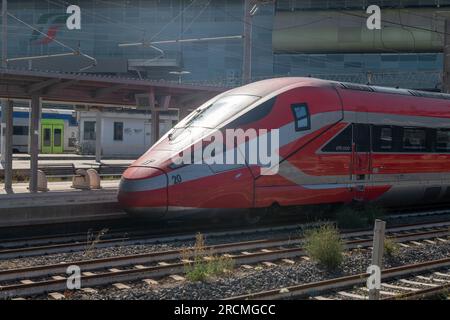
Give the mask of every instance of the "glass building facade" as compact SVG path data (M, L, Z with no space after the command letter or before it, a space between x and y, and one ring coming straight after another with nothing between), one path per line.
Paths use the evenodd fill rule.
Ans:
M8 9L12 16L8 18L8 58L18 58L70 52L72 48L95 58L99 63L94 67L90 67L91 61L81 56L11 61L10 67L76 72L80 70L97 73L198 83L215 83L233 86L239 85L242 77L243 39L238 39L166 44L159 44L154 48L147 46L122 47L118 44L183 39L233 36L244 34L244 0L81 0L68 2L63 0L8 0ZM442 45L443 19L437 11L450 10L450 0L280 0L275 2L263 1L258 10L252 17L252 80L278 76L314 76L336 80L425 89L439 89L442 71ZM380 49L373 46L374 41L365 43L367 36L364 25L364 20L356 21L352 14L365 15L365 8L371 4L381 5L382 13L388 9L387 22L383 20L383 30L404 32L407 36L397 35L398 39L384 39L386 46ZM71 3L81 7L81 30L68 30L66 26L67 8ZM328 36L327 40L315 42L308 36L317 30ZM431 35L415 34L417 27L423 28ZM189 71L182 76L177 76L172 72ZM290 15L289 20L284 19L284 15ZM353 45L361 42L361 47Z

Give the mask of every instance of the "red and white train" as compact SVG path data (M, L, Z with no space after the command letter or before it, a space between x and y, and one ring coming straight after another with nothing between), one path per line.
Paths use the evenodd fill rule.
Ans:
M294 206L374 201L383 205L392 206L450 202L450 95L428 92L343 83L310 78L276 78L257 82L227 91L210 100L180 122L125 171L120 186L118 199L123 208L129 212L147 214L158 217L201 210L267 208L274 206ZM279 129L279 169L276 175L262 175L258 165L197 164L177 165L172 160L173 155L190 148L195 141L203 140L218 130L222 131L229 128Z

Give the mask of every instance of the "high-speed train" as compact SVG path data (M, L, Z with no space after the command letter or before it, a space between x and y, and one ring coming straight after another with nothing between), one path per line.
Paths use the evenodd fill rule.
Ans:
M355 202L374 202L388 206L397 206L446 202L450 202L450 95L412 90L343 83L310 78L277 78L257 82L227 91L205 103L175 126L123 173L118 195L119 204L128 212L157 218L186 213L210 212L223 209L259 209L277 206L297 206L321 204L338 204ZM237 158L239 154L244 161L197 161L179 161L181 155L195 154L195 150L205 151L214 141L216 146L222 144L222 149L216 147L209 157L226 158L227 153ZM278 156L274 162L251 161L251 143L257 140L265 141ZM233 139L234 143L219 141L217 137L238 128L245 132L254 131L243 139Z

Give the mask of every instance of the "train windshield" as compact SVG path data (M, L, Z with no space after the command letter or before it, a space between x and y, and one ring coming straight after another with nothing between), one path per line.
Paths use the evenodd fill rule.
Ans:
M213 103L197 110L188 117L179 127L194 127L215 128L222 123L247 107L259 99L261 97L249 95L231 95L219 99Z

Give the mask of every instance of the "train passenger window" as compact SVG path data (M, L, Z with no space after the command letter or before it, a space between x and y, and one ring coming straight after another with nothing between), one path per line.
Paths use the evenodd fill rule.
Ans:
M114 122L114 141L123 141L123 122Z
M355 146L357 152L369 152L370 150L370 126L367 124L354 124L354 129L353 131Z
M392 151L393 147L393 128L389 126L373 126L373 132L372 130L373 138L373 151L378 152L388 152Z
M25 136L28 135L29 127L27 126L13 126L13 135Z
M436 151L439 152L450 152L450 129L439 129L437 130L436 139Z
M427 149L426 146L426 131L425 129L415 128L404 128L403 131L403 151L424 151Z
M306 103L302 103L300 104L295 104L291 105L295 121L295 130L298 131L309 130L310 128L310 117L308 107Z
M96 139L95 128L96 122L94 121L86 121L84 122L83 139L86 140L94 140Z
M322 148L322 152L351 152L352 136L352 127L353 126L349 125L329 142L326 146Z

